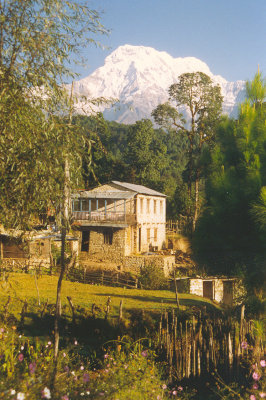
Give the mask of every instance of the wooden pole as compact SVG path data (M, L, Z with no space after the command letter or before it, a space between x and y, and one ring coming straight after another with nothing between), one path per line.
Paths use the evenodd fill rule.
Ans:
M110 312L110 307L111 299L110 295L107 300L106 310L105 319L106 320L107 320L109 312Z
M122 313L123 304L123 300L120 301L119 314L119 323L123 322L122 321L122 317L123 313L122 315L123 311Z
M69 296L67 296L68 302L69 302L72 313L72 323L74 324L76 323L75 316L75 310L72 300L73 299Z

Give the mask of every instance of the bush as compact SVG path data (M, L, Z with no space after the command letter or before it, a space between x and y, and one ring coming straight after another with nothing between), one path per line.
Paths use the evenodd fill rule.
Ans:
M168 289L169 286L168 279L166 278L162 269L153 265L147 265L143 267L142 268L140 274L139 281L140 285L145 289L152 289L150 290L159 289Z

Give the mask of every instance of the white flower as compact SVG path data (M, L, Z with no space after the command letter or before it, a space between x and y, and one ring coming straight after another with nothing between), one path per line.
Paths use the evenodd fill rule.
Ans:
M44 398L49 399L51 399L51 393L49 389L50 388L45 387L42 392Z
M84 395L83 391L81 394L80 392L80 396L84 396Z
M82 365L80 368L80 370L84 370L84 366Z
M11 389L10 392L11 395L15 395L16 393L17 392L13 389Z
M74 342L74 345L78 345L78 343L76 339Z
M17 395L17 400L24 400L25 398L25 394L21 392L18 392Z
M90 391L87 391L86 394L89 395L90 395Z
M24 350L24 346L21 346L21 350Z

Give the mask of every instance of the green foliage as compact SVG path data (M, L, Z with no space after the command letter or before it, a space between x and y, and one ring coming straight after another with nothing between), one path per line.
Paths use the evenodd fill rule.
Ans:
M164 272L161 268L154 265L145 265L145 266L141 268L140 276L139 278L139 282L144 289L149 289L153 290L160 289L164 289L168 288L168 281L164 274Z
M69 64L75 56L80 55L82 46L95 41L93 37L95 33L107 33L99 21L99 14L76 1L58 0L33 0L29 1L7 0L0 5L0 114L0 212L1 222L7 227L25 229L31 227L38 218L38 213L45 213L48 207L58 212L63 196L66 156L70 165L70 186L80 186L81 178L81 153L90 152L90 144L82 134L82 129L76 134L70 124L74 100L69 100L61 85L66 78L72 76Z
M266 121L265 107L253 103L253 97L242 103L237 121L224 119L217 130L217 143L210 153L211 159L206 186L206 206L198 225L194 240L194 248L199 257L199 261L213 273L221 273L234 274L245 267L245 277L246 285L250 291L258 290L262 286L265 273L265 258L264 199L263 195L266 182Z
M257 296L253 295L254 296L249 296L245 302L246 306L246 313L250 318L254 318L256 319L261 318L265 315L266 301L266 300L261 299Z
M202 156L206 148L213 146L215 129L220 118L222 107L222 101L221 90L219 86L214 86L210 78L206 74L199 72L195 73L186 73L181 75L178 82L170 86L169 91L169 102L159 105L152 113L156 123L169 130L175 129L176 135L186 138L186 143L187 165L183 172L183 182L179 187L185 184L187 185L187 194L186 205L183 206L189 214L194 229L198 217L200 206L200 192L203 193L199 186L200 180L203 176L203 169ZM176 110L180 106L186 107L189 117L189 121L185 120L183 115Z
M113 180L126 181L145 185L166 193L169 207L167 208L168 216L175 216L175 211L174 204L172 200L178 180L181 181L181 176L186 160L185 150L186 146L185 139L181 137L177 137L173 131L165 132L161 130L153 128L151 121L147 120L138 121L133 125L125 125L114 122L105 121L101 113L90 117L82 116L75 116L72 123L81 126L83 130L92 143L91 151L92 155L91 163L88 169L83 163L83 177L86 188L93 184L104 183Z
M58 371L55 382L52 388L51 381L54 366L53 357L53 347L51 342L30 341L17 334L15 326L11 328L2 325L0 335L0 350L1 354L0 365L0 371L2 379L0 383L0 394L3 399L25 399L33 400L43 398L58 400L65 399L75 400L81 397L96 399L104 395L111 399L119 398L124 399L130 398L139 399L155 399L165 391L158 367L154 362L154 353L150 350L145 350L140 343L129 343L132 345L127 347L127 342L117 342L116 350L106 353L103 359L101 369L93 370L86 356L82 355L81 347L75 339L61 351L58 364Z

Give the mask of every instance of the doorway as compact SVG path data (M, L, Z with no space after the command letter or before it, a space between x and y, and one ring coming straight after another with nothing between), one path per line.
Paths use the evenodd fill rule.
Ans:
M223 303L227 305L232 305L233 303L233 292L234 288L233 281L223 281Z
M81 251L84 252L88 252L89 250L90 233L90 231L82 231L82 236Z
M205 297L211 300L215 299L214 298L213 281L203 281L203 297Z

